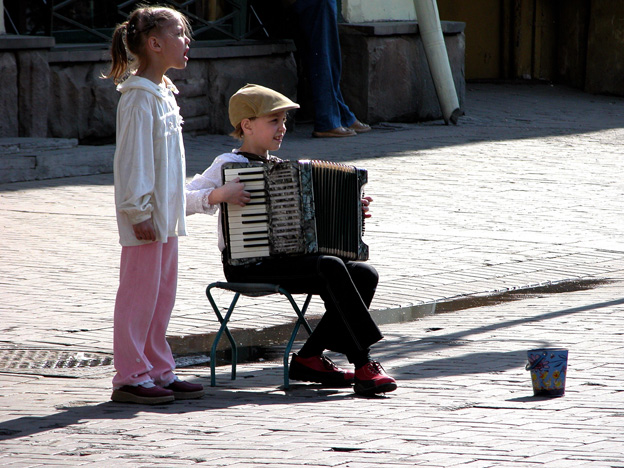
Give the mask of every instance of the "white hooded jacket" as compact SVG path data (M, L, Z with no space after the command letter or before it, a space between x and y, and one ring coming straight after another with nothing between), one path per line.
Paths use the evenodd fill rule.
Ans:
M114 173L115 199L120 240L122 246L142 245L149 242L136 239L132 226L151 218L156 232L157 241L166 242L168 237L186 235L184 186L185 180L185 155L182 136L182 121L174 94L179 92L168 78L164 77L164 86L160 86L147 79L132 75L116 88L122 95L118 105L116 125L117 143L114 159Z

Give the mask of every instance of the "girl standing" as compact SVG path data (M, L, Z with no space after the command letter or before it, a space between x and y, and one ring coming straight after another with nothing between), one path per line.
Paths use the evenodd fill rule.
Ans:
M112 66L107 78L113 78L121 95L118 106L116 126L117 130L114 164L114 179L117 220L121 246L120 283L116 299L114 315L114 363L117 372L113 380L112 401L148 404L158 404L180 399L198 398L204 394L203 386L181 381L174 374L175 363L166 338L166 331L175 300L177 284L178 236L186 235L184 183L185 175L185 157L181 129L182 121L174 95L178 90L164 74L169 68L183 69L187 66L190 37L190 27L185 17L175 10L165 7L143 7L136 9L114 32L111 46Z

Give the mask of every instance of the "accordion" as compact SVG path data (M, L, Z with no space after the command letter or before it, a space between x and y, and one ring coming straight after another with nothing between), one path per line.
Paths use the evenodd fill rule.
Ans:
M222 221L226 244L224 259L231 265L241 265L258 262L267 257L275 257L314 254L334 255L343 259L364 261L368 259L368 246L362 242L364 219L361 206L362 186L367 183L367 170L332 162L303 160L271 163L225 163L222 168L224 184L238 177L252 197L245 207L225 203L221 205Z

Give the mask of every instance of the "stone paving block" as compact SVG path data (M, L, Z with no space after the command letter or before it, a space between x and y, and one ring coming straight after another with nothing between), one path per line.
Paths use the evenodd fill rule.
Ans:
M384 339L372 352L399 381L398 391L372 401L354 396L350 389L328 389L297 383L284 392L280 362L240 363L238 379L231 382L227 367L219 365L217 385L202 399L149 408L109 403L112 368L83 378L35 377L0 372L0 463L49 466L73 465L78 461L86 466L187 466L191 464L248 468L294 466L305 456L305 466L510 466L624 466L615 450L622 445L623 410L620 322L624 251L617 219L621 194L619 143L624 122L611 98L574 94L563 121L548 117L559 102L518 92L511 115L508 95L477 84L472 108L461 125L451 128L434 124L401 126L392 131L378 130L344 143L312 140L305 131L289 133L280 156L310 155L348 161L369 169L370 181L366 189L376 200L365 238L382 279L373 307L404 307L448 294L471 295L534 285L552 285L575 278L609 278L614 281L576 292L525 294L522 300L423 316L414 322L383 324ZM2 340L13 345L110 350L112 345L112 314L119 254L116 236L110 174L0 186L0 219L4 236L0 251ZM200 333L202 323L217 325L207 310L206 284L222 277L215 241L215 218L190 217L191 236L181 240L179 295L169 331L181 335ZM529 374L524 368L528 348L563 345L571 350L565 397L542 400L533 398ZM187 137L189 175L207 166L210 158L232 145L225 137ZM292 316L280 303L262 300L236 310L242 326L253 330L266 326L264 317ZM209 368L200 366L178 370L182 377L208 384ZM540 432L552 430L566 440L544 443Z

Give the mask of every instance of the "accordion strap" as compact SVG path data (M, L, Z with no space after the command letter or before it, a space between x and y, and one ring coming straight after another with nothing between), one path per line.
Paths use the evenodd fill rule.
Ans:
M267 156L269 157L265 157L252 153L239 151L237 154L239 154L245 157L249 160L252 161L256 161L264 163L276 163L283 162L283 160L277 157L270 155Z

